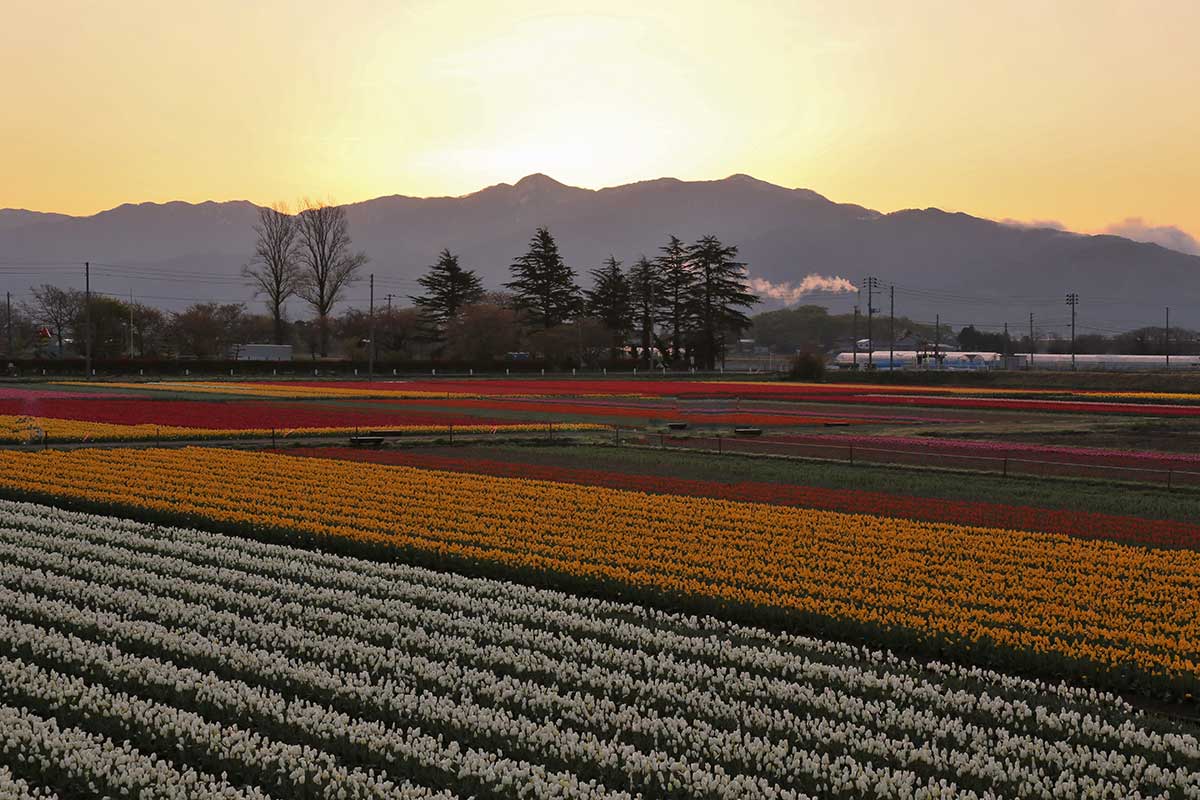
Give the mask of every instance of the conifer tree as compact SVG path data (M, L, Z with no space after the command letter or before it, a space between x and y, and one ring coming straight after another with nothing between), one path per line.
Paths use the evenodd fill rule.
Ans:
M440 338L448 324L455 319L464 308L480 301L483 296L483 289L480 279L474 271L465 269L460 266L458 257L444 248L439 255L438 260L417 282L426 290L424 295L411 298L420 311L424 321L435 333L436 338Z
M621 269L621 263L610 255L602 267L591 271L594 282L593 288L585 293L587 314L600 320L611 335L610 360L616 360L620 348L624 347L633 319L632 299L629 281Z
M695 321L698 346L697 365L704 369L714 369L724 350L726 332L740 332L751 326L750 318L739 309L748 308L758 302L758 297L749 291L745 263L736 261L737 246L724 246L715 236L707 235L688 248L688 260L694 280L689 293L689 317Z
M686 335L689 321L688 317L690 300L695 281L690 262L688 249L680 239L671 234L667 245L660 248L661 255L657 259L664 302L664 321L667 325L670 339L670 359L674 362L679 360Z
M509 269L514 279L504 285L513 292L513 307L525 313L530 326L546 330L561 324L579 314L583 308L583 298L575 280L576 272L566 265L558 250L555 240L546 227L540 227L531 240L528 252L514 261Z
M640 357L643 364L648 368L653 365L651 353L655 338L655 326L660 318L664 301L662 282L658 266L643 255L629 271L628 279L631 296L633 323L640 337Z

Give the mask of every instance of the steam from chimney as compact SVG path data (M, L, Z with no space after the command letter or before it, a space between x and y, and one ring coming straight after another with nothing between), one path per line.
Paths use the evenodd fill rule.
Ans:
M852 293L858 291L857 287L847 279L839 276L826 276L810 273L794 286L791 282L775 283L759 277L752 277L749 282L752 291L762 296L781 301L789 305L797 302L806 295L817 293Z

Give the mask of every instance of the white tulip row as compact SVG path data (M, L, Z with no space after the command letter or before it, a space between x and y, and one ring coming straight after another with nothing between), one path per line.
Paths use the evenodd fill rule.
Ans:
M55 719L41 717L24 709L0 705L0 758L10 762L6 769L19 769L26 764L52 782L77 782L80 787L74 794L82 796L132 796L140 798L187 798L219 800L266 799L270 796L255 788L239 788L226 780L199 772L189 767L178 768L163 758L145 755L126 743L113 741L101 735L76 728L59 726ZM29 790L29 783L21 780L32 796L56 796L47 790Z
M366 797L391 784L417 792L404 778L451 791L502 796L901 797L1200 797L1200 746L1195 738L1143 717L1112 696L948 665L907 662L890 654L529 588L23 504L0 502L0 644L8 704L38 701L41 713L67 717L87 701L94 725L109 724L158 751L193 750L276 792L295 788L282 754L293 754L327 782ZM253 767L279 758L281 776Z
M51 790L41 787L30 785L27 781L16 777L8 767L0 765L0 797L4 800L56 800L59 796Z

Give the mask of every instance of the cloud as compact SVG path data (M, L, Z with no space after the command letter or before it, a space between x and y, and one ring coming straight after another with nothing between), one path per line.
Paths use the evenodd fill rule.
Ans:
M852 293L858 291L857 287L850 281L839 276L827 276L811 273L794 286L791 282L775 283L762 278L754 277L749 280L751 289L759 295L791 304L810 294L819 293Z
M1150 225L1139 217L1129 217L1122 221L1108 225L1101 233L1117 235L1138 241L1153 243L1166 248L1189 254L1200 255L1200 240L1178 227L1169 225Z
M1063 231L1067 230L1066 226L1062 223L1056 220L1019 220L1011 218L999 219L1000 223L1011 227L1015 227L1025 229L1051 229Z

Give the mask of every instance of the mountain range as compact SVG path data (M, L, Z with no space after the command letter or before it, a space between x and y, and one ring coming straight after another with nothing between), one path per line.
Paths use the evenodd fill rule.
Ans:
M460 255L463 265L478 270L488 288L498 288L538 225L548 226L585 286L588 272L611 254L628 264L643 254L653 257L670 233L688 241L709 233L738 246L767 308L800 301L848 311L857 298L847 282L862 285L863 276L876 275L882 288L873 306L888 313L888 286L895 286L896 313L921 320L995 328L1007 322L1024 332L1031 311L1039 328L1063 331L1071 313L1064 303L1066 292L1079 293L1080 332L1160 324L1165 306L1172 305L1172 323L1200 327L1200 309L1182 305L1180 296L1195 293L1200 282L1200 257L1112 235L1085 235L1047 228L1028 228L931 208L882 213L858 205L837 203L807 189L790 189L740 174L713 181L651 180L597 190L567 186L544 175L536 174L459 197L420 198L394 195L346 205L355 246L368 254L380 305L390 293L400 305L419 290L415 280L446 246ZM37 283L82 286L82 262L93 263L93 288L175 310L195 301L254 302L238 273L253 249L257 205L245 201L129 204L86 217L0 209L0 274L17 297ZM351 290L348 302L366 305L366 280Z

